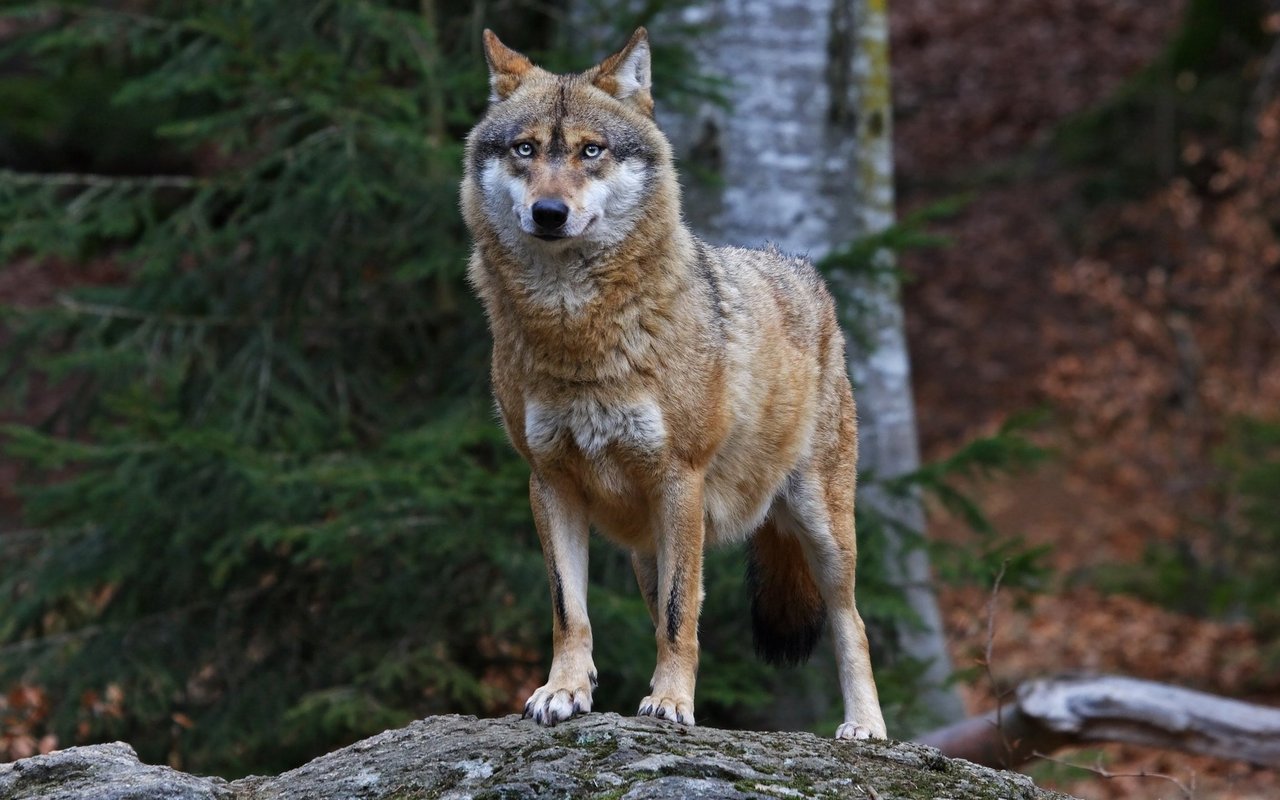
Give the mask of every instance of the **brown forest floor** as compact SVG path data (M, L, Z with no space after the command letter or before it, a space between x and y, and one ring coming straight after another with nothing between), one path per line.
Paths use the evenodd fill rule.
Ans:
M1202 170L1204 181L1172 179L1139 200L1099 207L1081 201L1083 175L1043 164L1046 139L1061 120L1100 103L1158 54L1176 28L1184 4L1178 0L897 0L891 3L900 207L919 209L963 188L974 192L972 202L956 217L935 227L952 240L946 249L905 254L902 264L915 278L904 296L925 457L942 455L1019 411L1049 408L1051 421L1035 433L1057 456L1037 473L975 487L998 527L1048 547L1057 585L1025 603L1004 592L997 603L991 670L1005 689L1024 678L1071 670L1117 672L1270 703L1280 702L1280 685L1249 625L1195 618L1091 586L1100 570L1138 562L1150 542L1184 541L1197 555L1213 551L1214 537L1193 520L1215 515L1212 456L1231 414L1273 416L1280 401L1280 246L1264 212L1280 207L1280 109L1267 116L1255 143L1241 153L1219 152L1193 138L1172 143L1170 156ZM1195 798L1272 798L1280 795L1276 774L1236 764L1123 746L1105 746L1062 758L1120 773L1160 772L1181 781ZM1029 769L1040 781L1085 798L1188 797L1180 786L1162 778L1106 779L1058 764L1043 763ZM941 598L957 667L977 666L986 652L988 591L948 589ZM972 712L992 708L995 694L985 679L965 693ZM943 517L932 522L935 537L960 538L961 527Z

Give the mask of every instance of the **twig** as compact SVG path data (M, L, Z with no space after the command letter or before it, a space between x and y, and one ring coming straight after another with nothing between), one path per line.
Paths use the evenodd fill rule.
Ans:
M179 188L184 189L199 188L211 184L208 180L191 176L173 175L129 176L115 176L85 173L38 173L22 172L6 169L0 169L0 183L8 182L17 185L80 186L90 188L111 188L122 187L152 189L159 188Z
M67 294L60 294L57 298L58 307L75 315L153 323L170 326L202 326L222 328L250 328L264 325L263 321L249 316L201 315L146 311L123 306L83 302ZM297 321L304 329L318 331L376 327L384 329L392 329L412 326L421 322L422 316L407 315L380 319L374 322L363 319L340 317L318 317ZM29 309L9 309L14 313L29 316L39 314L43 308Z
M987 633L983 666L993 694L996 700L995 726L1005 752L1007 763L1012 764L1014 748L1005 734L1003 715L1004 700L1011 692L1000 690L992 669L996 610L1001 583L1006 573L1009 562L1007 558L1002 564L994 580L987 607Z
M1102 766L1099 758L1092 767L1059 759L1034 750L1031 755L1035 758L1071 768L1082 770L1104 779L1132 778L1143 779L1149 778L1167 781L1177 787L1184 797L1190 800L1194 797L1194 791L1195 781L1193 772L1190 787L1178 779L1168 774L1151 772L1144 770L1133 773L1118 773L1109 771Z
M231 327L246 327L254 323L246 318L242 319L220 316L204 316L168 313L156 313L119 306L82 302L66 294L60 294L57 299L59 306L68 311L76 314L113 319L122 319L144 322L155 322L166 325L207 325Z
M140 26L160 30L169 30L185 26L165 19L136 12L113 9L98 9L74 6L63 3L53 3L51 7L68 14L87 17L112 18L119 18Z

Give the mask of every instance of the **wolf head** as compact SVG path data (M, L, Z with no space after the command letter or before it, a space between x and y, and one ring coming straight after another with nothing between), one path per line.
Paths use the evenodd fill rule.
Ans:
M558 75L545 71L505 45L488 29L483 36L490 73L491 105L468 138L466 172L463 184L463 207L472 230L490 230L507 250L547 255L568 248L585 251L608 248L623 241L654 206L653 196L664 170L670 171L670 147L652 119L650 52L646 31L641 27L622 50L581 74Z

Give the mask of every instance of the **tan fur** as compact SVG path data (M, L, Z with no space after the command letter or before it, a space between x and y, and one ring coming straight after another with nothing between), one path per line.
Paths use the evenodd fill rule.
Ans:
M552 587L554 656L548 682L531 696L525 713L548 725L590 709L595 674L586 604L586 554L589 525L631 551L636 574L655 622L658 653L651 694L641 702L640 712L692 724L703 548L746 539L765 526L757 600L784 626L808 622L825 604L836 640L846 712L840 737L885 736L861 621L853 604L855 545L853 526L856 427L839 328L830 297L811 265L776 252L707 247L684 227L669 145L652 120L647 36L641 28L623 50L581 75L551 75L485 33L495 102L470 136L461 207L476 242L468 275L485 306L494 340L492 379L495 398L512 443L531 466L530 497ZM562 202L567 217L561 228L546 228L530 210L539 202ZM796 587L807 594L789 607ZM535 237L567 234L552 242Z

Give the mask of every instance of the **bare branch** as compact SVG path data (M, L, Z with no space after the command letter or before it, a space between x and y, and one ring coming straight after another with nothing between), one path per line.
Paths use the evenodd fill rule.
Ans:
M1142 779L1157 779L1169 782L1176 786L1186 799L1191 800L1194 796L1194 772L1191 787L1171 775L1143 770L1133 773L1117 773L1106 770L1098 760L1093 766L1079 764L1056 758L1037 752L1033 752L1032 756L1037 759L1088 772L1103 779L1133 778Z
M994 580L988 603L987 614L987 633L983 666L993 694L998 702L994 714L994 726L1005 751L1004 763L1012 763L1014 750L1004 725L1003 701L1009 692L1001 690L997 682L992 668L995 630L995 620L1000 587L1008 566L1007 558L1001 565L1000 569Z

